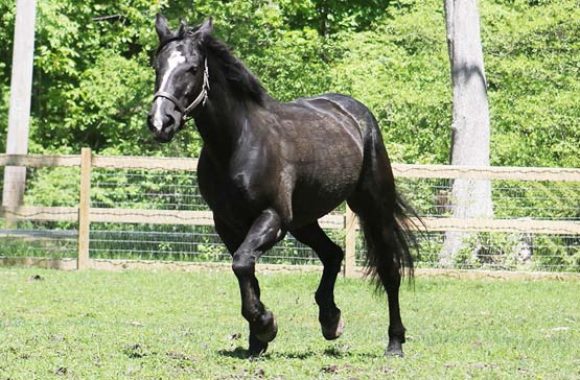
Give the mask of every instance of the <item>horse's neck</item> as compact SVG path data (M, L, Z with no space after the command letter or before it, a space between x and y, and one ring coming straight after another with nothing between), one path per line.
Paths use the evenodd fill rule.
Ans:
M234 97L224 91L220 93L216 90L210 96L207 103L195 119L198 130L202 138L204 145L204 149L213 159L221 164L227 164L235 151L239 143L242 132L249 116L249 110L247 106L240 102L236 101Z
M195 119L197 127L204 142L204 149L214 160L227 165L240 143L247 134L252 133L252 128L248 124L253 112L262 107L250 98L240 97L239 93L234 92L214 58L208 58L210 83L208 97L206 105L202 107ZM265 100L268 105L274 100L265 93Z

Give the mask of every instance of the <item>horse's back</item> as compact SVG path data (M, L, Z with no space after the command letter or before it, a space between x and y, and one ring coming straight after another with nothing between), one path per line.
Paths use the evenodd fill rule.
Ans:
M335 93L327 93L318 96L296 99L295 101L285 104L289 106L293 105L304 109L309 113L333 117L340 121L343 127L345 122L354 126L363 134L367 132L372 127L373 119L371 112L364 104L352 97L346 95ZM329 124L328 127L336 127L336 124Z
M339 94L331 93L314 97L298 99L292 102L283 104L279 112L280 128L288 143L292 145L297 152L295 158L323 172L331 172L335 170L355 172L360 170L365 152L365 146L373 128L377 128L376 122L370 110L362 103L351 97Z

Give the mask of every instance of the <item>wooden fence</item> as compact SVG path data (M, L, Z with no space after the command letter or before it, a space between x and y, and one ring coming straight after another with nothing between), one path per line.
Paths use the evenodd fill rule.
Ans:
M0 155L0 166L22 166L32 168L55 167L80 167L80 201L78 207L39 207L23 206L14 208L0 207L0 217L9 220L48 221L65 221L78 223L78 253L76 261L76 269L95 268L95 262L89 258L89 239L90 223L125 223L213 225L211 211L191 211L94 208L90 208L91 178L92 168L123 169L155 169L167 171L196 171L198 159L176 158L129 157L109 157L92 155L90 149L84 147L80 155ZM466 166L393 164L395 177L426 179L434 178L457 179L539 181L580 182L580 169L511 167L470 167ZM470 232L499 232L538 233L560 235L580 235L580 222L560 220L484 219L468 219L425 217L422 220L428 231L441 232L449 231ZM347 208L343 215L328 215L320 219L322 227L333 229L343 229L345 233L345 259L344 274L349 277L356 272L355 257L356 232L358 228L355 214Z

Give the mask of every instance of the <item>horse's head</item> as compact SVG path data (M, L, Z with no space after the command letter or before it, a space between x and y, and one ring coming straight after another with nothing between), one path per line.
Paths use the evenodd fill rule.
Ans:
M170 30L166 18L159 13L156 17L156 29L159 39L159 45L154 62L156 74L155 93L151 110L148 116L148 126L158 141L163 142L169 142L177 131L183 128L186 119L196 108L204 105L208 95L209 83L206 54L203 41L212 31L212 24L211 19L196 28L190 28L183 21L177 31Z

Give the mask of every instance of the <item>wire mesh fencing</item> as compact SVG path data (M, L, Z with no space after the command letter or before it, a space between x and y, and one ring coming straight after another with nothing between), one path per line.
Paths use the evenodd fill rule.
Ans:
M120 157L110 165L96 165L91 169L89 254L92 259L122 260L163 260L185 262L230 262L230 255L214 230L212 216L200 193L192 162L186 161L178 168L167 169L164 165L139 167L140 161ZM580 235L576 232L556 231L534 228L534 223L541 221L571 223L576 229L580 218L580 181L528 181L514 175L514 179L492 179L493 218L524 226L518 229L492 228L470 231L440 228L414 233L419 248L414 258L418 268L449 267L467 269L580 272ZM0 214L0 257L75 258L78 243L79 167L29 167L23 208ZM433 222L453 220L455 210L451 178L410 178L406 176L397 178L397 187L421 217ZM316 253L289 235L259 260L270 264L319 264ZM345 213L346 205L342 204L332 213L336 218L324 225L325 230L336 243L346 249ZM461 248L455 253L451 264L442 260L445 242L453 232L461 237ZM366 247L361 231L357 231L354 262L364 266Z
M491 192L494 217L504 219L518 219L527 218L537 220L566 220L575 221L580 220L580 182L547 181L495 180L491 184ZM400 192L412 205L421 217L448 217L453 215L456 207L452 192L452 179L399 178L397 184ZM485 182L485 180L473 181L476 182Z
M26 210L17 210L0 214L0 256L15 258L28 257L38 257L56 259L76 257L78 232L76 220L77 212L72 208L78 206L78 168L27 168L26 173L27 184L35 184L35 186L27 189L23 199L24 204L56 207L52 211ZM0 166L0 178L4 178L4 168ZM41 217L36 218L40 213L47 214L45 218ZM4 191L4 184L2 180L0 191ZM68 205L71 209L57 208Z
M461 248L453 255L453 268L464 269L515 270L528 271L580 271L580 236L576 233L567 233L560 231L556 233L546 233L538 223L544 221L577 222L580 218L580 182L503 180L491 181L491 190L493 209L493 218L510 221L528 227L520 231L509 232L488 228L484 231L471 232L431 231L416 235L419 249L416 259L416 266L429 268L450 266L441 259L445 248L445 240L451 233L462 240ZM454 216L456 203L453 197L452 180L442 178L430 179L405 178L398 181L399 187L413 205L420 216L426 218L446 218ZM362 264L363 239L359 239L357 262Z
M493 232L463 233L464 240L462 248L456 255L452 266L441 263L440 256L444 246L446 232L425 232L414 235L416 246L414 250L414 267L419 268L446 268L474 270L531 271L556 272L580 272L580 237L576 235L560 235ZM357 233L356 264L364 267L365 261L366 245L362 233Z
M463 233L464 245L454 259L454 267L464 269L539 270L546 271L580 271L580 238L575 235L556 235L513 232L479 232L475 233ZM229 261L230 257L211 226L132 225L93 225L91 255L119 257L199 261ZM208 210L199 192L195 174L191 172L136 171L106 170L95 170L93 182L93 207L150 208L164 210ZM536 220L577 220L580 216L580 184L572 182L531 182L498 180L492 183L492 196L495 217ZM406 179L398 179L398 187L421 217L445 218L453 215L454 203L451 194L451 181L444 179ZM299 264L318 262L314 252L290 236L265 254L261 261L266 263ZM441 267L439 257L446 236L446 232L426 232L416 234L418 245L416 265L423 268ZM363 265L366 248L362 234L358 232L356 264ZM344 226L325 230L344 249ZM338 215L344 213L345 207L344 203L335 211Z

